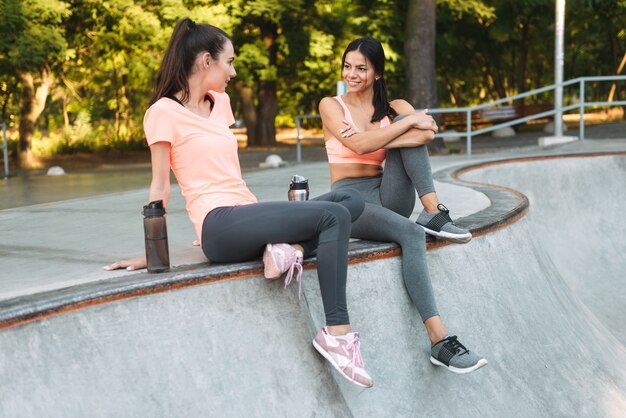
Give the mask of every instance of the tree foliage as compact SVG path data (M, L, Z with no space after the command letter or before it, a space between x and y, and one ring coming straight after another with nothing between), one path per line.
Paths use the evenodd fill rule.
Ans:
M219 26L232 35L238 57L236 63L238 77L230 93L237 118L245 120L251 144L273 145L276 126L292 125L295 115L315 112L320 98L334 94L340 75L340 57L347 43L355 37L372 36L382 40L387 56L387 83L392 97L410 98L406 83L419 75L406 64L414 56L405 52L411 36L406 30L409 0L4 0L0 4L0 118L19 130L21 151L29 151L34 131L37 137L61 133L66 149L102 149L142 143L141 121L154 84L154 77L175 22L185 16ZM441 106L462 106L521 92L553 83L554 0L437 0L434 65L435 101ZM626 0L570 0L567 4L566 24L565 79L579 76L623 73L626 50ZM608 85L600 93L623 98L624 90Z
M56 0L5 0L0 11L0 62L2 66L1 74L15 85L20 84L21 89L19 101L19 158L25 165L32 162L31 141L37 119L45 108L47 98L56 81L56 72L68 56L68 46L62 24L69 15L68 3Z

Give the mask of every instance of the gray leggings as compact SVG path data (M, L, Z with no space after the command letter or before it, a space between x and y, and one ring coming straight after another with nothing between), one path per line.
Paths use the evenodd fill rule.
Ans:
M425 234L424 230L409 218L415 206L415 189L420 197L435 190L426 145L414 148L393 149L388 151L383 176L341 179L332 185L333 191L348 188L359 190L365 202L365 209L362 214L352 225L352 237L363 239L398 243L402 249L402 265L404 282L407 290L423 321L438 314L426 259Z
M340 325L349 324L349 319L346 300L347 254L352 221L359 217L364 208L364 203L358 192L347 189L325 194L309 201L297 202L264 202L239 206L219 207L209 212L204 221L202 231L202 249L207 258L216 262L239 262L261 257L266 243L299 243L304 249L305 257L317 248L317 270L327 325Z

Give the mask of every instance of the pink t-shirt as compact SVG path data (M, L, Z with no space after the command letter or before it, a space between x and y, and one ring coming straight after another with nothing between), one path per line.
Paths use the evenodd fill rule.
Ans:
M236 139L229 127L235 122L227 93L217 93L210 90L209 94L214 100L214 106L208 118L197 115L172 99L162 97L146 111L144 118L144 129L148 145L163 141L171 143L170 156L171 167L177 179L186 202L186 209L200 240L204 217L215 208L225 206L235 206L256 203L257 199L248 189L242 177L237 153L238 149Z

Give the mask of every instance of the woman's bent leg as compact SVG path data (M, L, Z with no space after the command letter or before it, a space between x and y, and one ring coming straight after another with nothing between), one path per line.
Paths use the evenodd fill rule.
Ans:
M327 325L340 325L349 323L345 292L347 269L347 254L352 214L345 206L333 202L321 201L307 202L266 202L242 206L217 208L207 215L203 227L202 247L205 254L209 259L219 262L231 262L248 260L261 256L266 243L318 241L317 255L318 259L317 267L326 317ZM347 196L356 217L359 210L358 195L341 192L340 195Z
M428 152L426 145L421 147L394 149L388 151L381 186L380 196L382 205L408 218L414 209L415 199L414 195L407 199L415 189L420 198L435 192Z
M347 209L350 214L352 222L360 216L364 208L364 203L360 193L355 190L347 188L342 190L335 191L324 194L311 199L310 201L323 201L339 203ZM301 241L296 244L302 245L304 257L311 255L318 246L318 241L316 236L314 239L306 241Z
M426 145L420 147L391 150L388 154L380 190L380 197L382 205L408 218L413 210L414 199L406 199L407 192L405 184L408 178L417 191L419 197L424 208L418 217L417 221L428 233L437 237L459 243L468 243L473 235L467 230L456 226L449 215L448 209L440 204L435 191L428 154ZM402 186L397 188L396 183Z

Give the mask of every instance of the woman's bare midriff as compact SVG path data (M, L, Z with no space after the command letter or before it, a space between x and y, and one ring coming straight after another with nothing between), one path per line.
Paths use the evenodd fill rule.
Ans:
M352 163L342 164L330 163L330 169L331 185L337 181L349 178L372 177L382 175L383 171L382 167L376 165Z

